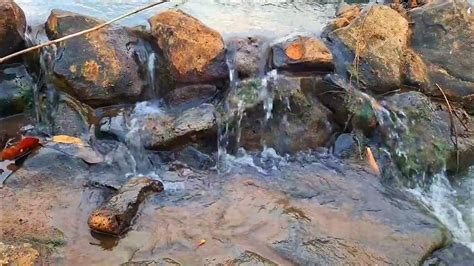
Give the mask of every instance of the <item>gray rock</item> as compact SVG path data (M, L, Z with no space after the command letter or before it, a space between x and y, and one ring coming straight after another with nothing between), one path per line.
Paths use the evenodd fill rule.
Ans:
M25 47L24 34L26 30L26 19L23 10L12 0L3 0L0 6L0 57L3 57L13 53Z
M458 243L454 243L449 246L440 250L435 251L430 258L427 259L423 264L423 266L439 265L440 266L458 266L471 265L474 258L474 253L467 247Z
M208 155L191 146L188 146L176 153L176 160L178 160L193 168L201 170L208 170L216 165L215 161Z
M420 54L428 66L430 77L434 83L438 83L450 99L462 102L464 98L473 97L474 93L474 77L472 74L474 71L474 41L472 37L474 34L474 15L469 10L473 8L466 0L451 0L447 1L435 0L428 4L410 11L409 15L413 23L411 43L414 50ZM430 92L434 95L441 96L441 94L437 88L433 86ZM465 102L467 109L472 110L474 107L470 101Z
M201 84L192 85L182 86L175 89L169 92L167 99L168 103L173 106L194 105L198 105L207 102L215 96L217 92L216 86L212 85Z
M249 37L245 38L238 38L232 39L227 42L227 50L230 51L230 56L233 56L234 60L235 68L240 78L256 77L264 73L268 55L267 49L269 45L262 38L258 37Z
M334 144L334 154L339 157L344 158L353 157L356 153L357 144L356 143L353 135L349 134L344 133L344 134L339 135Z
M52 129L54 135L67 135L72 136L79 137L89 132L89 125L88 120L89 116L93 114L92 108L86 105L79 102L71 97L63 94L60 99L56 109L52 115Z
M34 86L33 81L26 69L23 65L16 64L14 65L8 65L4 67L2 66L0 70L0 117L3 117L21 113L28 108L33 108L34 103L33 96L33 92Z

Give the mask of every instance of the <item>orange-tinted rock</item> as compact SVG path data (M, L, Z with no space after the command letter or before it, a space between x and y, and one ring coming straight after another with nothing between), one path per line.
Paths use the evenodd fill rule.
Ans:
M272 45L272 61L273 67L278 68L298 70L333 70L333 57L330 51L322 41L313 37L309 36L295 35L297 36L291 36L279 41Z
M68 40L62 43L58 50L58 58L55 63L53 70L56 78L55 82L59 89L67 92L81 101L94 107L135 101L141 99L146 84L141 77L144 71L136 59L139 54L146 54L145 48L142 44L143 40L137 33L123 27L113 25L94 32ZM46 23L47 34L50 39L58 38L96 26L103 22L97 19L65 11L53 10Z
M1 0L0 3L0 57L3 57L22 49L25 45L24 39L24 35L26 28L26 21L24 13L20 7L11 0Z
M175 80L179 83L199 83L212 81L227 78L228 74L227 67L225 60L225 46L222 38L218 32L206 26L195 18L181 11L175 10L160 13L151 18L149 21L153 35L156 39L159 46L163 51L165 56L168 60Z

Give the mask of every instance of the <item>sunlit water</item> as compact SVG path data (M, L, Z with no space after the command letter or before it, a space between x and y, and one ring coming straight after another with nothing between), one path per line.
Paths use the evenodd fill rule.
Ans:
M119 23L128 26L147 25L147 19L160 11L176 7L198 18L206 24L224 34L231 34L246 33L250 31L267 35L281 35L297 31L320 33L324 25L334 16L337 1L220 1L202 0L178 1L174 0L123 20ZM108 20L148 4L158 2L154 0L80 0L51 0L47 1L27 0L17 0L16 2L24 9L29 25L37 25L45 22L52 9L62 9Z

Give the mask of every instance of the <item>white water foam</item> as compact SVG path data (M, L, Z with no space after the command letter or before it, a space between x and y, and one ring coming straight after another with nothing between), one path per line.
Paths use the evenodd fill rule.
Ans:
M468 247L474 252L474 236L473 234L474 228L470 228L466 223L462 213L456 206L456 190L451 185L445 174L438 174L433 177L433 182L428 189L421 188L411 189L407 190L415 195L430 211L434 215L451 231L455 241L460 243ZM471 207L468 213L474 214L474 208ZM470 191L474 190L472 187Z

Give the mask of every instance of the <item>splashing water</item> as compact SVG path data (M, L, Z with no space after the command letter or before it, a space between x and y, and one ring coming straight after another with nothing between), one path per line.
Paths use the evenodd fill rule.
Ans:
M474 253L474 238L473 234L474 228L470 228L466 223L462 213L457 206L457 192L451 185L445 174L438 174L433 177L434 181L428 188L423 188L419 187L414 189L407 190L412 193L443 223L451 232L453 234L454 240L470 248ZM473 215L474 211L474 207L470 206L467 211L467 215ZM474 191L474 188L471 183L471 191ZM472 198L472 192L471 193L471 200Z

